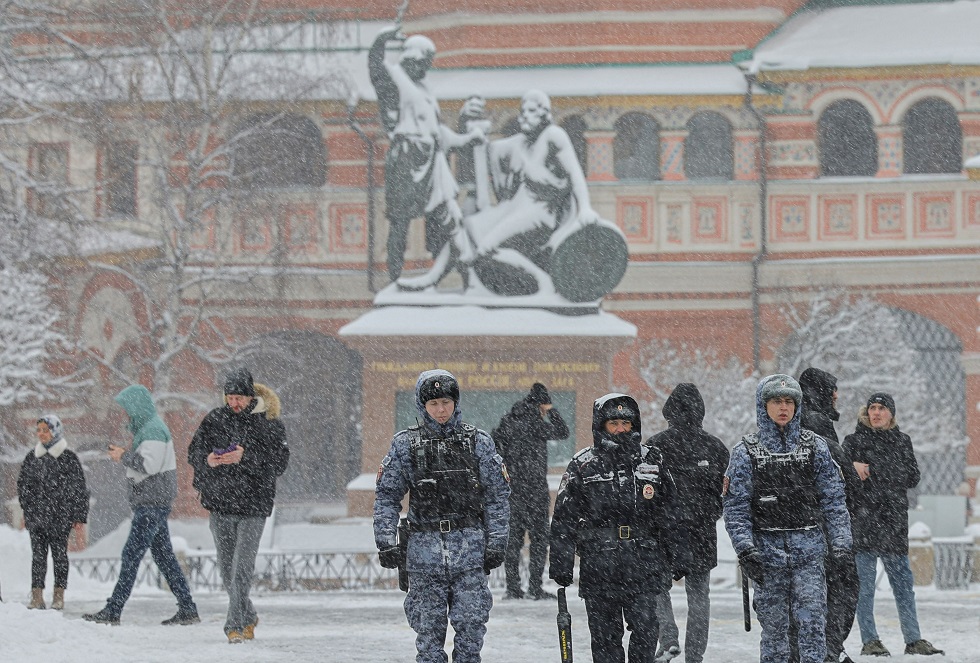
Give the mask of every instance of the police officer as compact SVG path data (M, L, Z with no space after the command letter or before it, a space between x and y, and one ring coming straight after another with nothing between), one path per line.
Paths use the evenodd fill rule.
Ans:
M733 449L725 480L723 506L726 526L744 573L756 583L754 606L762 628L761 663L784 663L790 658L789 623L792 618L798 629L800 663L824 663L826 652L825 627L826 603L824 560L829 542L833 559L842 562L853 558L851 532L840 469L833 461L825 440L800 426L802 393L799 384L789 375L775 374L762 379L757 387L756 400L758 432L745 436Z
M442 369L422 372L416 382L415 399L421 424L396 434L379 470L374 509L374 529L381 565L391 569L407 563L410 586L404 605L409 624L417 634L417 663L443 663L448 659L444 651L448 620L455 630L453 658L454 663L479 663L492 601L486 575L503 562L508 533L510 491L502 461L489 434L461 421L459 385L453 376ZM402 498L409 493L408 516L410 531L406 556L397 545L397 527Z
M620 663L625 660L623 644L624 620L630 631L629 658L630 663L653 663L659 634L656 613L657 594L670 589L673 568L678 579L686 573L690 560L686 534L675 505L676 490L669 472L665 469L658 449L641 445L639 409L633 397L613 392L595 400L593 411L593 445L576 453L567 467L559 489L551 527L550 578L563 587L572 584L575 553L580 556L580 593L586 604L594 663Z

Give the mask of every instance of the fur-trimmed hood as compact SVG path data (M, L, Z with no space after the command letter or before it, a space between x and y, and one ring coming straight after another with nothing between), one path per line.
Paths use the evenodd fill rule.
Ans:
M254 383L255 397L255 405L251 412L253 414L259 414L264 413L269 420L281 418L281 402L276 392L266 385L259 383ZM225 404L228 404L227 394L224 398Z
M898 428L897 416L893 416L887 428L883 429L876 429L872 427L867 410L867 406L861 406L858 419L859 423L872 430L890 430Z

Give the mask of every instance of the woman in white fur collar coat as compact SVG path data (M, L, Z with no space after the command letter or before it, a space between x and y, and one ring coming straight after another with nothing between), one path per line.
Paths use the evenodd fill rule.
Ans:
M29 609L45 609L43 595L49 549L54 569L54 586L52 608L58 610L63 609L69 566L67 551L68 538L74 524L87 522L89 495L82 467L77 455L69 449L60 419L51 413L37 419L37 446L25 456L17 482L18 498L24 514L25 527L29 531L32 549L32 594Z

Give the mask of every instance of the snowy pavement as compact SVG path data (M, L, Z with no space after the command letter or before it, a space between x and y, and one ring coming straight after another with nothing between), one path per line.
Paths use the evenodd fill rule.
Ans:
M81 621L80 614L101 609L113 585L71 574L64 612L27 610L30 579L30 552L27 533L0 526L0 581L5 602L0 605L0 663L33 661L83 663L202 661L269 662L381 663L414 661L414 633L408 628L402 608L403 594L397 591L256 592L252 595L261 619L253 642L228 646L222 631L227 602L223 592L194 592L203 623L185 627L163 627L159 622L176 612L173 595L155 588L138 585L123 614L121 626L112 627ZM496 590L484 652L486 663L558 661L555 601L502 601L502 590ZM922 635L947 653L941 663L980 663L980 584L967 591L941 591L931 587L916 587ZM759 627L755 622L751 633L743 631L740 594L726 581L712 592L712 622L705 663L753 663L758 660ZM876 612L880 634L895 663L920 659L902 656L903 647L894 602L886 583L878 593ZM576 662L591 663L584 606L572 589L569 594ZM673 599L683 637L686 598L681 587L674 587ZM857 658L861 642L855 626L846 648L859 663L881 662L873 658ZM50 570L45 598L50 601Z
M197 593L202 624L184 627L163 627L158 622L175 612L174 597L156 590L142 590L129 601L118 628L82 622L80 614L100 608L111 587L88 584L83 588L69 589L65 613L26 610L26 596L3 594L6 602L0 606L0 658L7 662L33 661L85 663L89 661L169 662L183 660L276 662L281 661L322 661L341 663L409 662L414 660L414 635L404 620L401 592L258 593L253 597L261 619L254 642L228 646L222 632L226 600L222 593ZM487 663L557 661L555 603L548 601L504 601L496 592L483 658ZM977 663L980 659L980 591L939 591L932 588L917 588L922 635L948 652L942 663ZM705 663L750 663L758 660L758 624L751 633L743 632L740 595L732 589L713 592L711 632ZM897 616L890 594L884 591L877 605L879 630L896 663L917 659L903 656ZM583 602L570 600L576 661L591 662ZM674 599L683 632L686 603L682 589L674 588ZM855 655L861 647L855 630L848 642L848 650Z

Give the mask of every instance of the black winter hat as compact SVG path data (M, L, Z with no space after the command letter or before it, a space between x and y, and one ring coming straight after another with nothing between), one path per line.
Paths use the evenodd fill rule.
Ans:
M419 399L423 405L430 400L440 398L450 398L458 405L460 392L458 382L450 375L444 373L440 373L426 379L419 388Z
M254 383L252 375L247 368L242 367L232 370L227 376L224 385L223 391L225 395L239 395L251 397L255 397Z
M883 392L877 392L871 396L867 402L866 407L870 407L871 404L876 403L886 407L891 413L892 417L894 417L896 413L896 407L894 399L890 394Z
M544 404L551 404L552 402L550 395L545 385L541 383L534 383L531 388L528 399L530 403L539 405Z

